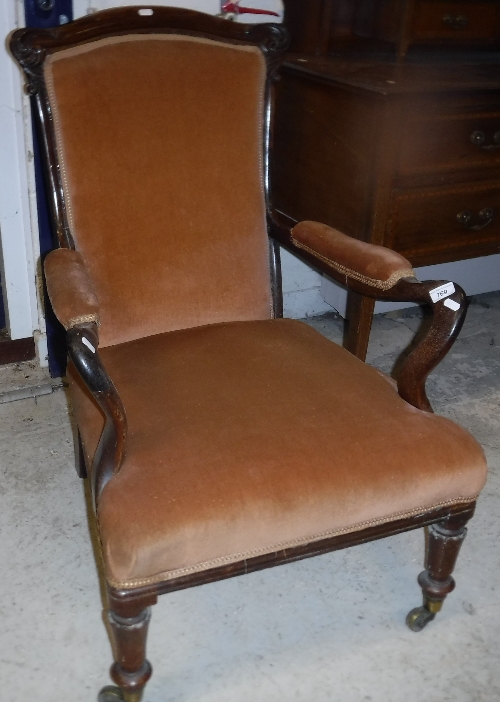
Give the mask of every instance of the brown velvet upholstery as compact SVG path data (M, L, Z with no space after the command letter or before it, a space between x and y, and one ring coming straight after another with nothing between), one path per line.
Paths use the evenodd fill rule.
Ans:
M380 289L387 290L397 283L401 278L415 276L412 267L408 260L396 252L381 246L371 244L354 239L322 223L310 221L304 221L299 223L293 228L292 235L294 243L298 246L329 263L335 270L352 278Z
M52 306L60 323L67 329L83 323L94 323L99 324L99 304L95 291L80 253L76 251L67 249L56 249L47 256L44 262L44 270L47 289Z
M104 349L100 353L125 405L129 427L125 461L120 471L104 489L98 511L107 575L111 584L125 588L166 579L391 520L436 507L473 500L484 485L486 470L482 449L469 434L445 418L422 412L405 403L380 374L302 323L287 319L214 325L159 335ZM88 456L93 455L104 420L72 373L75 410Z
M46 60L44 72L53 114L71 232L93 280L100 305L102 347L166 331L221 321L263 319L271 317L271 305L264 195L262 183L264 60L258 47L227 44L188 36L143 34L114 37L59 51Z

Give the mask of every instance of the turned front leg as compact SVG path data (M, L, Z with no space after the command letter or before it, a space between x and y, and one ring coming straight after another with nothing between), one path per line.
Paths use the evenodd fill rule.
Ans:
M455 587L455 582L452 575L461 546L467 533L466 524L472 515L470 511L466 513L451 517L430 526L428 533L429 538L426 565L426 569L418 576L418 581L422 589L424 599L423 606L416 608L409 613L406 621L410 629L417 631L422 630L428 622L432 620L441 609L445 598Z
M147 607L135 616L127 618L120 616L110 609L108 613L108 618L114 637L116 652L116 658L111 670L111 676L113 680L122 690L125 702L140 702L144 688L152 673L152 666L146 658L146 642L151 610Z
M110 595L110 608L107 613L113 640L114 657L115 661L111 668L110 675L119 688L107 687L102 690L99 697L99 702L113 702L117 701L132 702L140 702L142 697L145 686L152 673L152 666L146 658L146 645L148 629L151 613L150 605L156 600L138 600L130 602L122 602L114 600Z

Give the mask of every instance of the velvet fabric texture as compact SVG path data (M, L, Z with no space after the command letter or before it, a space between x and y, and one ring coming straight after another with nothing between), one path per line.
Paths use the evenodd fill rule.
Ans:
M330 264L339 272L354 279L383 290L389 289L404 277L415 277L410 262L398 253L387 248L371 244L349 237L337 230L319 222L304 221L297 224L292 231L292 237L295 244L320 258Z
M80 253L69 249L57 249L48 254L44 262L44 271L48 294L56 316L66 330L83 323L94 323L99 324L99 303L91 280Z
M46 59L44 73L56 131L56 139L71 233L86 264L99 300L101 317L100 344L106 346L162 332L221 321L260 319L272 317L263 180L263 103L266 69L260 48L169 34L139 34L108 38L58 51Z
M415 409L400 398L391 384L380 374L303 323L288 319L211 325L163 334L103 349L100 355L123 401L127 415L129 429L123 466L105 488L97 509L108 581L114 586L128 588L168 579L425 511L435 507L474 500L485 483L486 467L481 447L466 431L444 418ZM88 459L94 454L104 419L75 374L70 370L75 412Z

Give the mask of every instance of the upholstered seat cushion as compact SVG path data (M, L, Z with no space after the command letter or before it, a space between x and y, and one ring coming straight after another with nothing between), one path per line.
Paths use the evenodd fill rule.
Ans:
M386 378L303 323L290 320L267 320L212 325L162 334L102 349L101 356L125 404L129 427L125 460L120 472L104 488L98 512L107 576L112 585L127 588L160 581L418 513L429 508L475 499L485 482L486 468L481 448L469 434L445 418L418 411L401 399ZM88 456L94 451L104 420L73 380L75 410Z

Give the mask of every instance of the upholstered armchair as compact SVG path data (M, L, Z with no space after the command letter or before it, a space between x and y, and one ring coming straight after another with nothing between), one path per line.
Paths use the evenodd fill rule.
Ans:
M18 30L11 38L11 50L24 70L44 141L54 225L59 247L45 259L46 284L54 312L67 330L70 392L79 436L80 473L90 480L102 548L109 599L107 606L116 659L110 673L118 688L108 687L100 692L100 702L139 701L152 670L145 651L150 609L160 594L242 574L424 526L430 526L426 568L419 578L425 600L407 618L414 632L434 618L454 584L451 572L487 473L481 448L465 430L432 412L425 391L425 379L451 346L464 320L464 292L446 281L418 282L408 261L397 253L350 238L317 222L289 222L273 210L268 176L272 131L273 80L288 39L283 28L273 25L241 25L186 10L138 7L101 12L53 30ZM395 387L390 380L300 322L282 318L279 248L283 246L354 291L383 300L408 300L432 306L433 320L426 337L407 358Z

